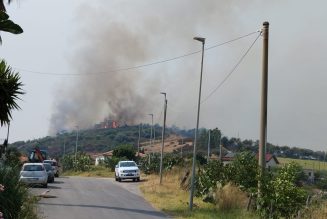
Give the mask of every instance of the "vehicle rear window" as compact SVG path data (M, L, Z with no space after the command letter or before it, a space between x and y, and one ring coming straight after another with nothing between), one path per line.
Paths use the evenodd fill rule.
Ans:
M41 165L27 165L23 167L23 171L43 171L44 169L45 168Z
M45 164L44 166L47 171L50 170L52 170L51 164L50 166L49 164L47 165Z
M44 163L48 163L52 165L53 166L57 166L57 162L53 161L44 161Z

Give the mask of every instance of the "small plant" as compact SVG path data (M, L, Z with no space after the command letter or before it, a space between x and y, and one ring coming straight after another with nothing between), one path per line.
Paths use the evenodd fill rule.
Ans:
M215 201L218 208L218 209L226 211L227 210L238 209L245 208L248 199L247 194L238 187L230 183L229 183L222 187L218 188L216 191Z

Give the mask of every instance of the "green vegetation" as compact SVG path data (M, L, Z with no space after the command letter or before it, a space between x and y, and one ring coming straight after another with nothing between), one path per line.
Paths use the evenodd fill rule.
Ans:
M76 158L74 155L68 155L64 156L61 160L63 170L65 171L69 171L71 170L77 172L89 171L92 164L92 161L90 156L80 152L76 154Z
M0 191L0 210L3 214L4 218L21 219L36 219L38 218L36 214L35 207L37 200L36 198L31 196L28 192L27 188L19 182L19 169L9 166L5 167L0 167L0 185L3 185L3 191Z
M0 31L8 32L14 34L19 34L23 33L23 29L18 25L13 22L14 21L9 20L9 15L6 14L3 10L2 8L2 11L0 6ZM0 44L2 43L2 39L0 35Z
M180 179L185 175L185 169L181 168L173 168L172 170L164 173L163 180L163 184L159 185L159 175L150 175L146 176L144 182L140 188L144 195L145 199L151 203L155 207L176 218L203 219L207 218L210 219L232 219L236 218L249 219L254 219L259 218L254 214L243 209L237 208L232 209L228 210L222 210L215 205L208 203L203 202L199 197L194 197L194 207L192 212L189 211L189 192L182 189L178 189L180 186ZM237 200L240 197L233 193L233 197ZM224 197L230 197L229 195Z
M292 162L298 163L299 165L303 167L303 169L312 169L316 171L327 171L327 162L315 160L306 160L302 159L286 158L278 157L279 162L282 164L286 164Z

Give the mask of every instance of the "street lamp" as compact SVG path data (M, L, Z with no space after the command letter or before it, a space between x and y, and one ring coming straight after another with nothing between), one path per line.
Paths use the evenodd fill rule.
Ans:
M190 196L189 207L191 211L193 207L194 186L195 176L195 172L196 154L196 148L199 123L200 108L201 98L202 79L203 67L204 49L205 42L205 38L199 37L194 37L193 39L198 41L202 43L202 51L201 68L200 79L199 92L198 103L197 120L195 134L193 150L193 157L192 170L191 185L190 192Z
M167 104L166 93L164 92L162 92L160 93L164 95L164 117L162 133L162 143L161 150L160 167L160 186L162 183L162 175L163 159L164 142L165 136L165 132L166 120L166 116Z
M76 126L77 129L76 138L75 152L75 161L76 163L77 153L78 139L79 132L79 128L80 127Z

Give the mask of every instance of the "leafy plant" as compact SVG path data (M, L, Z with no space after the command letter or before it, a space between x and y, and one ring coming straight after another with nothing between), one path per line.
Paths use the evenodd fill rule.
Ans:
M260 207L259 212L264 218L278 218L282 217L289 218L295 215L298 211L304 207L307 195L304 189L298 186L297 187L297 182L302 174L301 172L301 168L298 164L294 163L289 163L280 169L276 176L274 176L271 174L266 174L262 180L262 196L258 198L258 203Z
M9 15L4 12L5 11L0 11L0 31L8 32L14 34L19 34L23 33L23 29L18 25L13 22L14 21L9 20ZM2 39L0 35L0 44L2 44Z
M130 160L134 160L135 159L135 155L136 151L132 145L123 145L118 147L113 150L113 157L118 157L116 158L125 157Z
M4 218L11 218L15 219L18 218L22 211L22 206L25 204L23 203L29 199L29 197L28 192L26 187L19 183L19 172L17 169L9 167L0 167L0 184L4 185L4 189L0 194L0 212L2 212L4 216Z
M12 117L11 112L15 109L20 109L16 101L20 99L19 96L25 93L21 90L23 85L20 81L20 77L18 73L16 73L12 70L10 66L8 66L4 60L1 60L0 63L0 125L2 126L5 124L9 124L10 120Z

